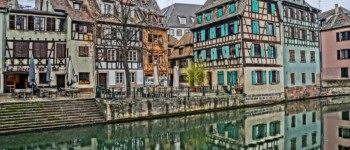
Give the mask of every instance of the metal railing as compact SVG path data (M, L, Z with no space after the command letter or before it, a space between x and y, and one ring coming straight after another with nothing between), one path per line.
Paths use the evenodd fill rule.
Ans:
M134 98L132 99L141 98L165 98L188 97L201 97L224 96L228 96L236 94L242 94L242 89L237 89L233 86L207 86L185 87L160 87L156 86L140 87L133 87L129 88L121 87L113 88L109 88L98 86L96 89L96 98L108 99L115 100L120 100L128 98Z

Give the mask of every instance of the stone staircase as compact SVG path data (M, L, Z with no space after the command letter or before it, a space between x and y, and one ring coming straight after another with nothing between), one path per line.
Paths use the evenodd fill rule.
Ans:
M94 99L89 100L58 100L38 102L30 102L10 103L6 103L0 104L0 134L9 134L23 132L28 132L38 130L43 130L48 129L69 127L96 124L105 122L105 118L99 108Z

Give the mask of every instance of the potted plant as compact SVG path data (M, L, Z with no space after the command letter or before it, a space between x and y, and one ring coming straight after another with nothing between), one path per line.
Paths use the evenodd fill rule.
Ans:
M187 75L185 80L187 81L189 86L192 87L194 86L195 82L195 67L194 63L192 63L188 66L187 71ZM195 89L191 89L194 91L195 91Z

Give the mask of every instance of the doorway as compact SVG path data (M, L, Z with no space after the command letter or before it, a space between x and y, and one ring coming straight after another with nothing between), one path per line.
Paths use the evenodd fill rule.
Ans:
M57 84L56 82L57 88L64 88L65 86L65 75L58 75L56 76L57 78Z
M99 73L98 80L99 81L98 84L99 86L106 87L107 85L107 73Z
M207 73L208 77L207 75L208 83L208 84L211 89L212 85L212 73L210 72Z

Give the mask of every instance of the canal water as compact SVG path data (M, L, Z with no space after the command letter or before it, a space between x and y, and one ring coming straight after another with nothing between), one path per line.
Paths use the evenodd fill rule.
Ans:
M142 121L127 123L98 125L86 127L75 128L20 134L4 136L0 136L0 150L217 150L228 149L239 150L243 149L252 150L315 150L319 149L330 150L350 150L350 120L349 116L350 104L350 97L342 97L338 98L318 99L299 102L293 102L277 105L233 110L186 116L154 120Z

